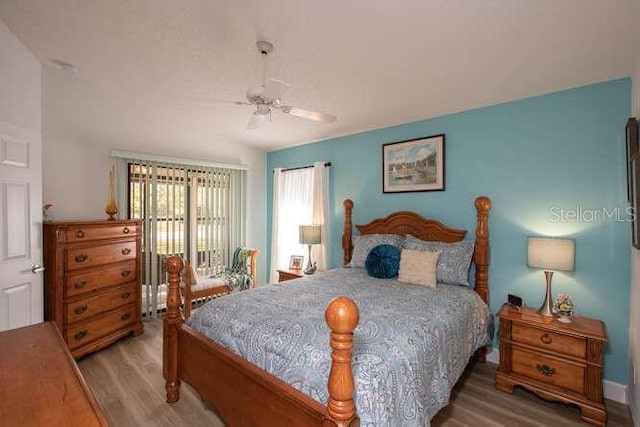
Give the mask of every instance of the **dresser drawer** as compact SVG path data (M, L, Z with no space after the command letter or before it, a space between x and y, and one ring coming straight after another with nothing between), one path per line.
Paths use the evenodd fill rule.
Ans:
M135 300L136 284L133 283L125 286L111 289L104 293L91 297L69 303L65 303L65 319L67 323L72 323L86 319L98 314L111 310L130 303Z
M512 349L512 372L558 387L570 390L581 394L585 392L584 388L585 366L578 364L574 364L545 356L514 346Z
M135 260L130 260L125 263L103 268L98 271L80 272L67 275L65 282L65 297L70 298L81 294L95 291L103 288L125 284L135 279L137 266Z
M67 270L74 270L114 263L136 258L137 254L135 241L117 243L95 246L90 246L78 248L70 248L67 252L66 266Z
M582 359L586 358L586 339L556 333L521 324L515 322L512 324L511 337L514 342L527 344L535 347L552 351Z
M99 226L75 225L69 226L66 230L66 240L70 243L117 238L122 238L130 236L135 236L139 233L139 229L138 225L124 224Z
M71 350L77 348L101 337L109 334L137 321L135 305L131 304L109 314L79 325L70 327L67 331L65 338Z

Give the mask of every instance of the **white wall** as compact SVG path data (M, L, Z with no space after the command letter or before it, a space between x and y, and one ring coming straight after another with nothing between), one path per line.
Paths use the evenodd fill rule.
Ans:
M41 66L34 56L25 48L2 21L0 21L0 120L22 127L40 131L42 127L41 100L42 91Z
M635 425L640 425L640 251L632 248L630 300L629 348L629 362L628 399ZM638 55L632 81L632 114L637 118L640 114L640 55ZM635 381L634 378L634 365L635 367Z
M201 140L191 142L195 138L185 130L184 139L168 145L165 136L151 123L131 129L125 121L115 120L104 131L86 132L92 126L86 122L76 125L77 117L69 117L69 112L78 110L78 103L88 103L87 97L75 96L74 87L83 83L80 77L65 75L58 70L45 67L43 77L43 203L52 203L54 220L84 219L107 219L104 209L107 203L108 173L111 166L116 163L110 156L110 151L114 149L234 164L248 165L248 204L247 245L258 248L262 254L266 254L266 192L265 175L266 155L258 150L231 144L203 144ZM264 283L266 275L266 263L263 257L258 264L258 283ZM93 109L95 105L81 105L80 108ZM135 110L125 112L130 116L135 115ZM124 207L119 205L121 215L125 214ZM98 122L101 117L99 110L95 115ZM104 116L114 113L106 110ZM206 139L206 135L199 137Z

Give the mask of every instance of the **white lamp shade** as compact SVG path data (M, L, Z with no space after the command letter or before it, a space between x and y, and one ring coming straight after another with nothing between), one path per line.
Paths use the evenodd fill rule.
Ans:
M544 237L528 237L527 258L527 266L534 268L539 268L547 270L564 271L574 271L575 249L575 241L572 239Z
M313 244L321 244L321 225L300 225L299 228L299 243L312 245Z

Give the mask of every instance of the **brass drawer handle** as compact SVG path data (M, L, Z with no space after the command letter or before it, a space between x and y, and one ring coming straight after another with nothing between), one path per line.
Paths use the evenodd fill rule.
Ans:
M81 230L77 230L79 231L76 231L75 235L77 238L81 238L85 237L85 233Z
M84 313L87 309L88 308L86 304L79 306L74 309L76 310L74 310L76 314L80 314Z
M128 227L124 227L123 232L124 234L128 234L130 231Z
M85 286L87 282L86 281L85 279L81 279L74 282L74 286L76 289L80 289Z
M545 344L550 344L552 342L552 338L547 334L546 333L539 339Z
M121 251L121 252L123 255L127 255L131 253L131 249L129 248L123 248Z
M128 312L121 315L121 320L124 321L130 318L132 313Z
M82 330L74 335L74 338L77 340L81 340L86 337L86 336L88 332L87 330Z
M127 269L121 271L121 275L122 277L126 277L130 275L131 274L131 270Z
M549 376L553 376L555 373L555 368L552 368L547 365L543 364L544 365L539 364L538 363L536 367L538 371L544 375Z
M75 261L79 263L84 262L88 259L88 255L86 254L80 254L75 256Z
M121 294L121 298L123 299L126 299L131 295L130 292L124 292Z

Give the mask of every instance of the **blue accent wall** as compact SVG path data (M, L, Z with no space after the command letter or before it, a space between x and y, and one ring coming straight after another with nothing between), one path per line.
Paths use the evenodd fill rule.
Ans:
M605 352L605 379L622 384L627 383L630 264L630 227L626 206L625 124L631 110L631 79L621 79L412 123L337 138L267 153L268 205L268 230L271 224L272 170L277 167L296 167L319 161L331 161L331 252L332 268L342 265L341 237L343 218L342 200L349 198L354 201L353 224L361 224L398 210L411 210L454 227L468 229L472 239L475 225L474 198L479 195L490 196L493 205L490 215L491 264L489 272L491 308L495 314L510 292L523 296L526 305L540 307L545 293L544 273L526 267L526 236L531 235L571 236L576 242L575 273L556 272L553 279L553 295L568 293L573 297L580 315L602 319L606 322L609 339ZM446 191L382 194L382 144L445 133Z

